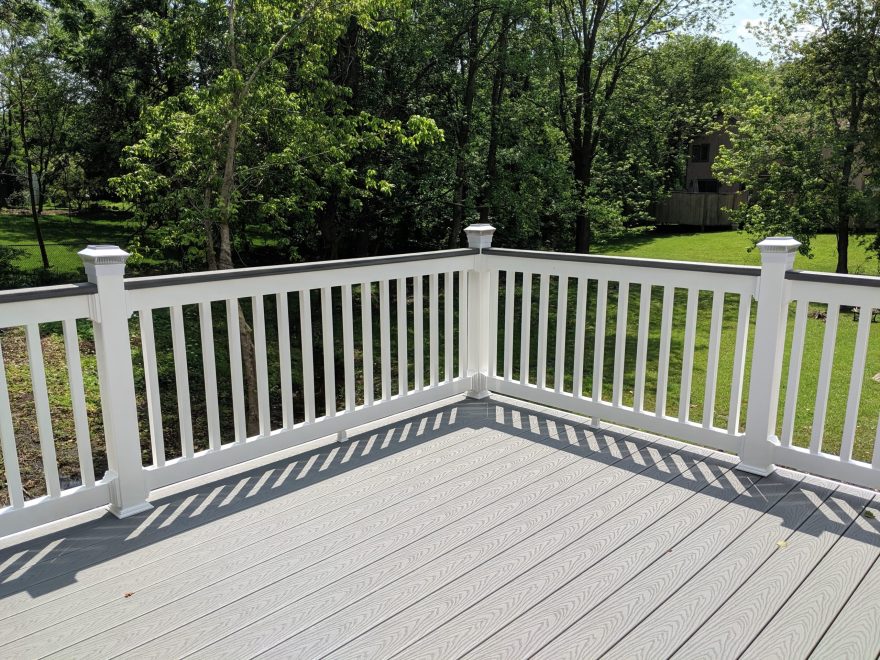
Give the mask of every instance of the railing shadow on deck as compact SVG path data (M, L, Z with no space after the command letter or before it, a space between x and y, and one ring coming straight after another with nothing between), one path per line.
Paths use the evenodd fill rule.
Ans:
M645 477L730 500L732 505L766 509L768 492L801 490L817 506L824 500L828 509L827 524L813 531L842 534L850 517L833 498L828 498L830 482L804 482L788 473L759 478L733 469L735 458L724 454L707 457L710 451L688 447L646 434L585 426L585 420L491 400L459 402L354 435L346 442L322 447L272 464L203 485L153 501L154 509L119 521L109 513L96 520L33 539L0 551L0 599L23 591L37 597L76 583L78 572L293 493L462 430L499 431L637 473ZM783 526L792 529L802 525L803 514L789 518L792 510L770 508L769 515L778 515ZM176 553L184 563L188 546L148 560L164 566ZM876 534L859 537L876 544L880 521L865 520ZM221 541L223 534L255 522L247 519L240 525L197 543ZM344 492L344 488L326 493Z

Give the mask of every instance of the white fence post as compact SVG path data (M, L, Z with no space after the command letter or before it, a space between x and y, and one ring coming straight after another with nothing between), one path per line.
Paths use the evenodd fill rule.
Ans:
M88 280L97 285L98 290L92 312L105 440L109 470L113 479L110 485L111 498L110 511L121 519L153 507L147 501L148 490L142 463L128 322L129 316L124 285L124 268L129 254L115 245L91 245L79 253L84 265Z
M489 369L489 333L498 329L489 327L490 309L489 275L486 256L481 253L483 249L490 248L495 228L488 224L474 224L465 228L469 248L481 250L475 257L475 266L473 270L468 271L467 374L472 383L466 394L469 398L481 399L490 396L487 388Z
M765 476L775 471L774 458L779 442L776 432L777 415L780 391L780 382L788 313L788 288L785 276L786 272L792 269L796 252L800 246L799 242L790 237L772 237L760 242L757 246L761 252L762 268L758 289L758 300L752 361L748 394L748 403L745 434L742 440L738 469L755 474Z

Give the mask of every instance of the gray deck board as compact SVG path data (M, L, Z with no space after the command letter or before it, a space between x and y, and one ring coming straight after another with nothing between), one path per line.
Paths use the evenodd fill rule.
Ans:
M730 467L713 465L713 469L700 470L707 464L694 464L693 460L673 455L615 490L619 491L646 483L650 489L628 506L617 508L598 525L581 536L556 540L553 529L533 540L544 552L531 558L531 548L527 546L497 558L378 627L350 646L343 646L334 656L349 657L365 654L374 657L387 657L400 652L411 656L458 657L472 650L495 633L524 613L533 605L550 596L562 585L628 541L687 499L692 484L705 485L704 475L713 480ZM390 634L394 629L411 630L410 639ZM521 649L515 649L506 657L528 657ZM477 649L476 655L484 655L483 649ZM662 471L662 465L675 468Z
M866 518L863 512L852 521L846 532L836 543L743 654L744 659L786 660L790 658L806 658L827 630L880 554L880 527L876 519Z
M261 635L267 622L272 634L261 638L262 649L271 657L283 657L295 652L310 657L319 649L331 651L354 638L364 630L378 625L399 611L426 603L429 611L418 610L417 615L407 617L404 625L394 629L417 632L423 626L443 617L462 601L469 602L513 576L541 563L556 551L593 532L596 540L614 540L598 528L629 507L653 500L648 496L674 476L672 469L660 470L658 463L667 464L675 449L658 453L653 463L633 474L632 467L613 466L605 471L618 476L618 486L606 489L586 505L571 506L545 527L513 521L526 531L523 541L512 543L510 539L500 547L492 535L461 547L455 552L437 558L402 586L394 583L320 621L320 627L303 621L297 628L289 624L288 612L254 626L252 632ZM591 489L597 478L584 483L584 489Z
M527 461L541 451L541 446L497 433L489 433L470 438L468 449L457 444L436 456L441 465L423 464L423 473L402 483L392 484L381 480L371 484L371 491L381 494L337 509L328 501L328 513L301 522L296 510L277 515L255 529L242 530L242 534L224 536L218 543L202 544L198 549L190 548L179 558L178 570L152 565L141 567L46 603L35 612L25 611L4 620L10 632L19 638L52 625L48 632L67 626L65 614L80 611L83 617L98 615L102 625L110 625L124 615L123 609L140 612L151 602L161 605L223 579L244 567L256 573L268 562L279 561L279 555L296 550L296 558L306 567L310 559L320 559L337 547L371 535L430 504L432 498L442 500L491 476L498 468L496 462L510 455L513 461ZM139 593L137 601L129 600L121 607L115 603L121 583L126 591ZM102 604L111 611L111 618L101 617ZM0 632L1 641L7 636Z
M796 482L790 479L772 476L757 481L734 500L734 505L724 507L701 525L695 526L686 538L670 547L640 574L630 579L612 595L596 604L582 619L570 628L556 631L558 636L538 653L539 658L567 658L598 657L634 628L667 598L695 575L709 561L735 540L793 487Z
M776 545L766 560L675 654L681 658L704 657L738 657L775 614L788 597L795 592L814 567L836 543L867 504L866 498L848 493L839 488L828 497L803 524L785 538L785 546Z
M487 402L456 402L364 429L347 442L327 446L263 467L165 496L153 510L125 520L103 517L0 548L0 657L227 657L364 658L659 657L875 658L880 650L880 522L863 511L880 507L873 493L783 470L764 479L736 471L732 457L617 427L589 428L584 418L499 397Z

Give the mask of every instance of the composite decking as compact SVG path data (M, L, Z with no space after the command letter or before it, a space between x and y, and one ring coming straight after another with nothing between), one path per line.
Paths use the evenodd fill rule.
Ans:
M107 515L0 549L0 658L61 657L177 657L492 658L636 657L875 658L880 650L880 512L874 493L783 470L763 479L737 471L731 456L615 427L591 428L584 419L497 397L483 402L458 401L352 435L351 439L155 500L155 509L121 521Z

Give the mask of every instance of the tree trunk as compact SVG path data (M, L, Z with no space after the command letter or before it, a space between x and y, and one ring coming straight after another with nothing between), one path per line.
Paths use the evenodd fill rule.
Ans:
M589 159L586 153L586 148L582 146L575 146L573 150L574 172L577 208L575 216L575 251L584 254L589 253L591 246L591 219L586 204L587 196L590 184L590 174Z
M837 244L838 258L836 268L837 273L848 274L848 250L851 214L850 201L850 190L855 157L856 146L859 140L858 134L864 98L857 90L853 89L850 96L850 105L846 137L837 198L837 212L838 217L837 230Z
M455 181L452 216L453 221L449 238L449 248L458 247L461 241L465 215L465 208L469 192L469 185L467 180L466 151L469 144L473 107L476 94L476 80L479 64L479 8L475 3L468 24L468 39L467 66L465 70L465 87L462 108L463 116L457 131Z
M497 157L500 135L501 108L503 99L507 70L507 56L508 34L510 26L509 14L502 17L501 30L498 43L498 62L493 76L490 109L489 143L487 150L485 180L477 202L481 223L488 223L491 215L497 215L497 209L492 208L498 181L498 172Z
M27 173L30 206L32 218L34 223L36 236L41 255L43 269L50 269L50 264L48 258L40 222L40 216L34 184L34 176L27 134L25 118L25 111L22 98L20 96L19 101L19 130Z
M206 259L209 270L217 270L218 266L213 233L213 225L211 217L211 211L213 203L213 192L210 185L206 185L203 194L204 203L203 205L205 215L203 219L203 226L205 234L205 249Z
M854 156L854 145L848 144L845 151L840 180L838 187L837 212L838 217L837 228L837 248L838 256L836 268L836 273L848 274L848 250L851 214L850 209L849 192Z
M240 119L240 100L237 93L233 93L230 111L231 115L227 129L227 145L223 176L219 198L220 214L220 243L218 265L219 269L232 269L230 224L231 218L231 202L234 186L235 160ZM258 435L259 431L258 401L255 352L253 330L247 320L239 302L240 339L246 399L246 427L248 436Z

